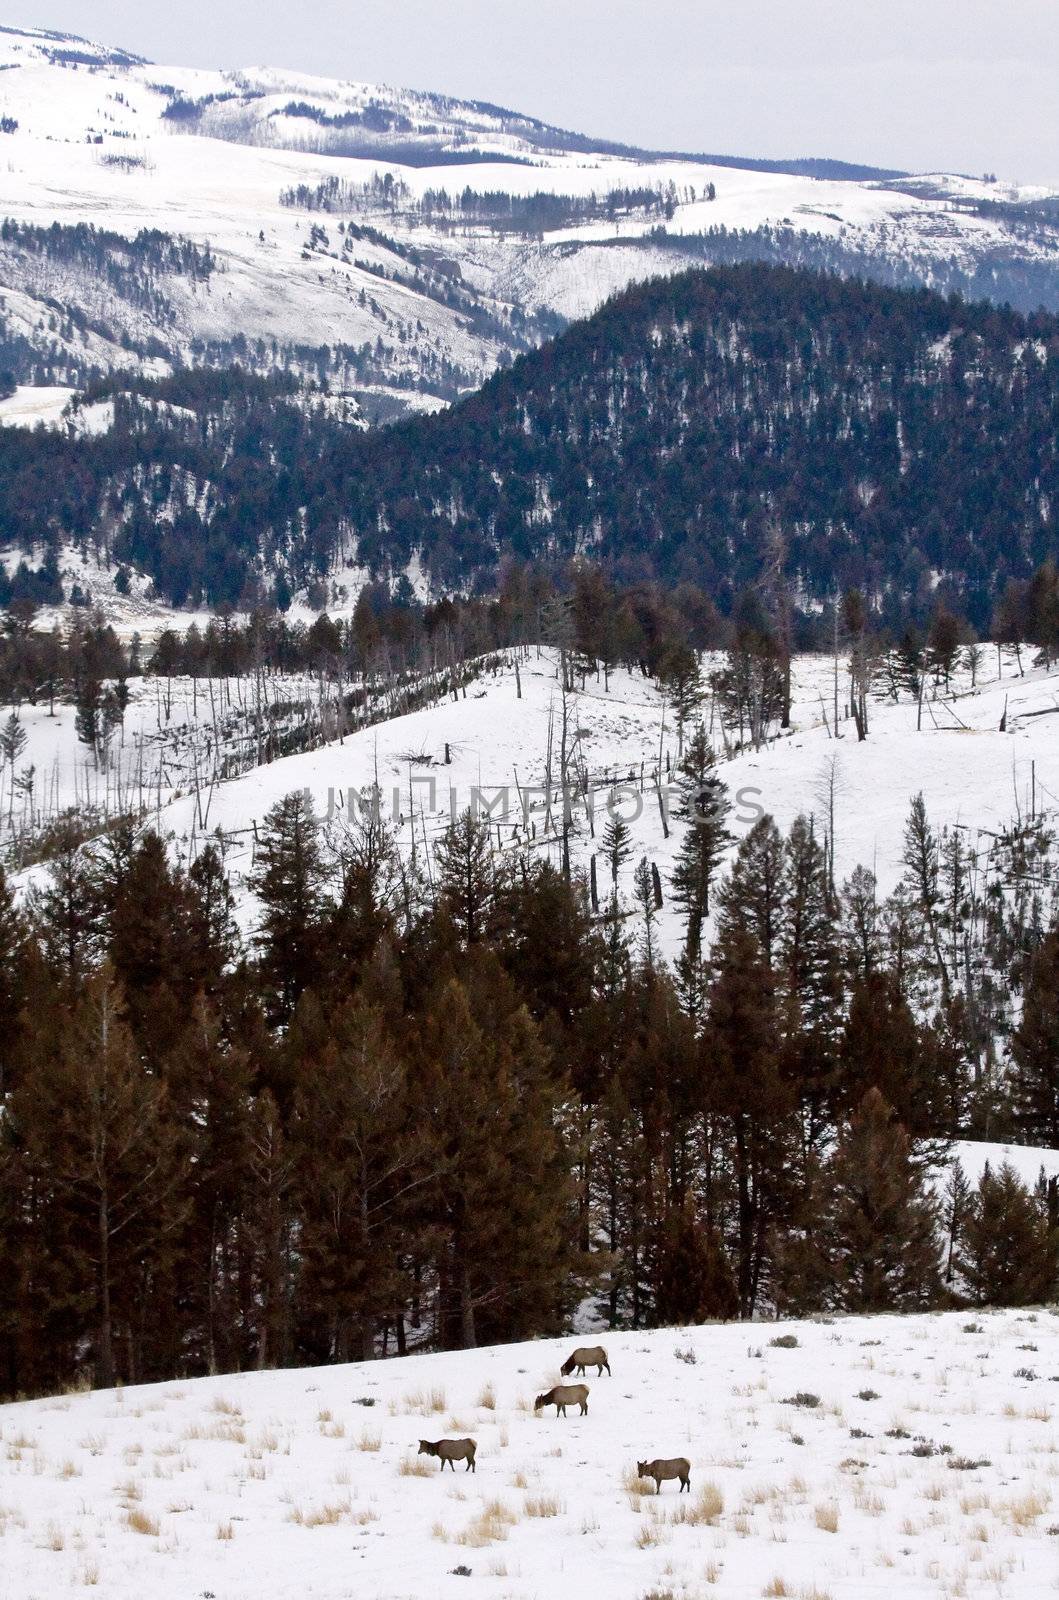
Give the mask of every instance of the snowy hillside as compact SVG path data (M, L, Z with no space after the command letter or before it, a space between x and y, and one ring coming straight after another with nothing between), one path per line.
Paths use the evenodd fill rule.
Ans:
M0 1593L35 1600L86 1585L112 1600L185 1600L189 1596L401 1600L478 1594L489 1600L555 1600L790 1596L805 1600L856 1600L893 1595L1038 1600L1055 1592L1059 1509L1054 1424L1059 1376L1059 1326L1053 1310L702 1327L607 1336L614 1377L591 1375L588 1416L533 1414L534 1394L555 1382L570 1339L319 1370L258 1373L64 1397L0 1408ZM417 1453L418 1439L468 1435L477 1439L477 1472L445 1472ZM691 1461L691 1495L666 1482L659 1497L635 1475L637 1460L682 1455Z
M0 242L0 342L19 381L77 385L93 374L142 362L242 360L258 367L287 366L366 399L369 416L440 403L477 384L500 361L637 279L707 260L756 253L878 272L892 281L929 281L1034 304L1047 299L1059 248L1046 192L941 176L925 180L825 177L617 151L495 107L263 68L227 73L155 65L82 41L0 29L0 165L7 228ZM143 229L174 240L185 265L146 263ZM49 231L52 225L101 230L93 241Z
M245 927L255 920L248 888L256 832L270 807L291 790L308 790L319 816L340 830L366 813L377 782L382 811L406 853L436 844L452 816L471 806L490 818L500 852L547 852L558 863L561 812L544 794L550 727L555 784L562 708L555 656L547 651L484 670L458 699L450 695L412 714L385 719L384 696L372 710L382 720L300 754L257 765L261 721L279 738L325 727L335 711L312 678L251 681L134 680L124 726L103 769L75 736L73 706L23 706L19 715L29 738L19 766L33 766L37 829L75 802L98 818L137 807L184 859L192 859L210 836L220 836ZM875 871L881 896L891 893L902 873L903 836L911 798L922 791L931 823L958 829L982 871L997 833L1018 814L1059 820L1059 669L1030 669L1020 678L1013 652L987 655L973 690L965 672L954 680L953 693L925 700L920 730L915 702L873 704L869 737L861 744L850 721L840 722L838 741L831 726L832 661L815 655L795 659L792 729L759 748L725 754L719 719L707 700L703 711L732 801L733 848L764 811L785 831L799 814L814 815L821 832L827 829L833 781L835 865L839 883L860 864ZM568 724L578 785L587 778L591 805L580 792L573 801L572 859L586 872L608 818L608 803L631 824L633 854L619 874L619 895L631 918L632 868L645 853L667 882L688 824L680 816L676 780L679 737L655 682L619 669L604 683L589 677L568 700ZM660 923L665 953L672 958L680 948L683 924L667 893ZM29 800L5 795L0 828L27 826ZM662 752L664 824L654 777ZM609 896L609 878L600 858L600 898Z

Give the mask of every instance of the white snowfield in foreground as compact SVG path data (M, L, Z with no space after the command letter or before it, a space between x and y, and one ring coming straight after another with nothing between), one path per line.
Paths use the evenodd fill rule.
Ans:
M426 1600L430 1596L514 1600L642 1600L642 1596L705 1597L979 1597L1034 1600L1059 1592L1059 1321L1054 1310L700 1327L607 1337L614 1377L590 1377L589 1415L534 1416L533 1396L554 1382L571 1339L360 1365L242 1375L59 1398L0 1407L0 1594L7 1600L44 1600L89 1586L108 1600L304 1600ZM658 1497L635 1479L636 1459L685 1455L691 1460L691 1496L668 1482ZM416 1454L419 1438L475 1437L477 1473L451 1472Z

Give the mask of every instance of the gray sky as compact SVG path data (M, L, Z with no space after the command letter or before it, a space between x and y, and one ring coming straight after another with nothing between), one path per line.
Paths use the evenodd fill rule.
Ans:
M1059 182L1059 0L627 0L7 0L0 17L10 24L66 29L129 48L163 63L227 67L268 64L490 100L587 133L657 147L769 156L817 155L918 169L990 170L1024 182Z

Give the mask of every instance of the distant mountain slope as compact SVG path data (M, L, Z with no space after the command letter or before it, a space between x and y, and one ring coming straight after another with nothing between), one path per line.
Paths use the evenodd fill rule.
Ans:
M368 420L437 407L475 388L492 371L635 281L698 264L754 258L813 266L1059 310L1059 214L1049 193L942 175L923 179L824 159L764 160L649 152L570 132L484 102L262 68L222 72L162 66L73 36L0 28L0 154L5 172L0 214L11 219L0 253L0 366L23 384L81 386L111 371L192 364L289 371L356 398ZM137 242L165 235L168 263L145 262ZM178 269L191 250L213 262L205 278ZM84 249L83 229L95 229L93 250Z
M467 578L507 551L524 558L563 558L588 551L627 576L654 574L693 581L722 597L757 579L781 546L789 573L807 600L855 583L894 607L926 605L939 580L982 623L1009 575L1024 576L1055 547L1059 478L1059 321L817 275L752 265L687 274L630 290L445 414L360 440L347 508L368 565L419 550L438 577Z
M236 374L184 374L115 400L113 429L96 438L0 433L0 542L35 549L70 539L147 573L171 604L235 602L256 584L284 597L354 562L361 574L392 579L412 567L439 589L494 582L504 555L558 562L588 552L621 576L690 580L728 603L780 555L805 605L857 584L895 614L930 611L938 587L983 626L1008 577L1025 577L1055 548L1059 481L1059 320L783 268L747 265L664 278L626 292L449 410L380 430L352 432L322 395L309 408L291 380L249 380Z

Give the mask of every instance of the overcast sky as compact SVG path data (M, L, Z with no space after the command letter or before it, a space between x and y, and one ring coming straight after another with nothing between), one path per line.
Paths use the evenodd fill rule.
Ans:
M4 0L0 19L12 24L65 29L127 47L162 63L230 67L267 63L334 76L430 89L497 102L584 132L655 147L765 156L821 155L915 169L994 170L1005 178L1059 184L1059 0L706 0Z

